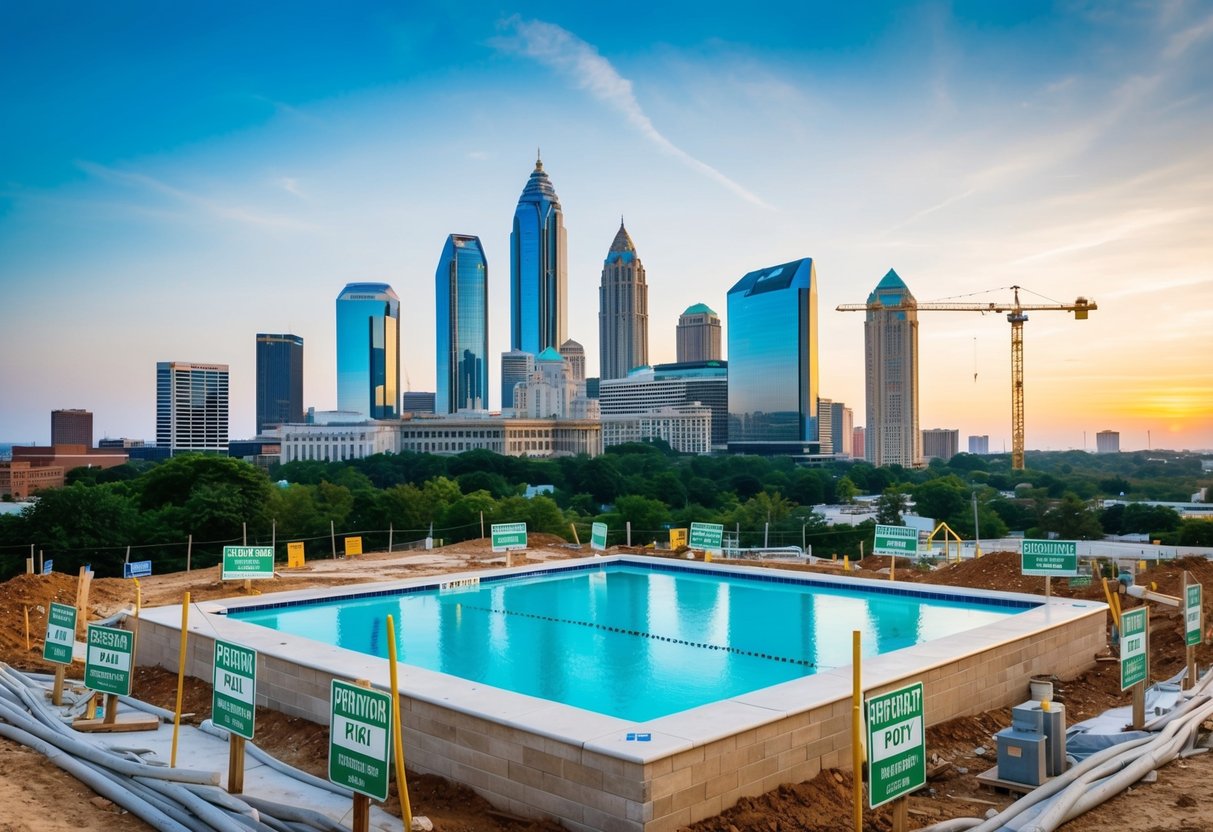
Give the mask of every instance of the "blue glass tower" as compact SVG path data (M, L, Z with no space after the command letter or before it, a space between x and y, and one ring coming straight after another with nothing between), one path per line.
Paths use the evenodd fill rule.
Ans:
M550 346L557 350L567 339L567 253L561 206L548 175L544 172L541 160L537 160L536 165L523 191L515 212L511 237L511 350L537 355Z
M336 300L337 374L338 410L360 413L366 419L391 419L399 416L399 299L390 285L381 283L350 283L343 290Z
M747 273L727 294L729 384L728 397L729 422L728 447L731 452L803 456L819 453L817 410L819 374L818 370L816 277L811 257Z
M487 261L478 237L451 233L447 239L437 268L435 281L437 378L435 412L441 414L454 413L463 409L483 410L488 408L488 363Z

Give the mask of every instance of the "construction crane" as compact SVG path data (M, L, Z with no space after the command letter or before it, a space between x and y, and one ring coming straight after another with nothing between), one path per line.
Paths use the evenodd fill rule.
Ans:
M837 311L957 311L991 313L1005 313L1011 326L1012 388L1012 469L1019 470L1024 469L1024 408L1023 325L1028 319L1027 312L1042 311L1060 311L1073 312L1076 320L1086 320L1090 311L1097 309L1096 302L1080 296L1072 304L1021 304L1019 297L1020 286L1011 286L1015 296L1011 302L966 303L940 302L885 305L877 301L863 304L843 304L836 307Z

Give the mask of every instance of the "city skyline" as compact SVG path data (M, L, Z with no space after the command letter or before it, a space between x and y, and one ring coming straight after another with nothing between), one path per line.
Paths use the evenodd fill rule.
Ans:
M1058 303L1083 294L1100 305L1087 322L1039 314L1024 326L1027 449L1094 448L1097 431L1117 430L1123 448L1213 448L1213 377L1206 360L1213 330L1212 106L1203 82L1213 67L1213 14L1200 5L1063 7L1026 3L1007 8L950 9L930 4L873 9L787 8L784 27L719 10L648 9L642 32L620 11L539 6L523 17L474 4L457 12L377 6L308 16L270 5L215 16L202 6L158 7L123 16L82 7L66 22L51 9L13 10L0 74L14 129L0 143L0 442L48 442L48 411L76 407L94 412L96 437L155 435L154 363L164 357L231 366L231 437L252 436L255 426L255 332L293 332L307 342L305 406L337 407L332 297L347 282L391 283L401 298L401 389L429 390L435 370L433 255L452 229L479 236L496 271L490 281L490 361L509 349L507 268L511 213L539 145L565 210L568 256L568 337L586 345L588 367L599 367L596 321L602 244L624 214L644 248L649 294L650 363L673 362L677 316L694 302L723 310L728 286L756 264L813 257L819 282L821 395L864 413L862 318L832 310L857 301L892 267L925 303L958 297L1007 301L1013 283ZM989 436L992 452L1010 448L1010 335L1003 316L934 316L920 323L921 422ZM41 337L52 319L60 335Z

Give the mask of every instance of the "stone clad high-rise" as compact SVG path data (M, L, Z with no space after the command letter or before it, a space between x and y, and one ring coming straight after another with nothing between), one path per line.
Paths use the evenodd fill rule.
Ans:
M865 458L875 466L898 465L909 468L922 465L922 439L919 427L918 364L918 325L915 299L902 279L891 268L869 296L865 324L866 427L865 436ZM871 309L873 303L890 309Z
M350 283L343 290L336 300L337 374L338 410L361 414L364 419L391 419L399 417L399 299L390 285L381 283Z
M567 260L566 237L561 206L550 179L545 171L541 159L537 161L516 207L510 241L511 318L510 337L511 350L537 355L549 348L558 349L567 339Z
M727 293L728 339L728 449L730 453L772 454L805 457L821 454L817 412L819 379L816 275L813 259L807 258L753 271L742 277Z
M621 224L605 259L601 277L599 322L600 344L600 379L623 378L634 368L648 365L648 299L644 268L621 218Z
M686 309L679 318L676 330L676 354L678 363L688 362L716 361L721 359L721 322L716 313L704 303L697 303Z
M487 263L479 237L451 233L447 239L435 274L437 381L434 412L448 415L463 410L487 410L489 406Z

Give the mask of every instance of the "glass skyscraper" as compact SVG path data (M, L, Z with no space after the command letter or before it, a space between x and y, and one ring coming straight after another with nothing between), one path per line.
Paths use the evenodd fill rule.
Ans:
M455 413L460 410L487 410L489 383L487 366L488 346L487 263L479 237L451 233L447 239L435 274L437 379L435 411L440 414Z
M369 419L391 419L399 416L399 299L389 284L379 283L350 283L343 290L336 300L337 372L338 410L358 413Z
M515 212L511 237L511 350L537 355L550 346L557 350L567 339L567 262L566 239L560 203L541 161L537 160L536 165L523 191Z
M742 277L727 294L728 340L728 447L730 452L803 456L819 453L817 407L819 377L816 281L813 259L807 258L751 272Z
M292 334L262 334L256 334L256 417L258 434L275 425L303 422L303 338Z

